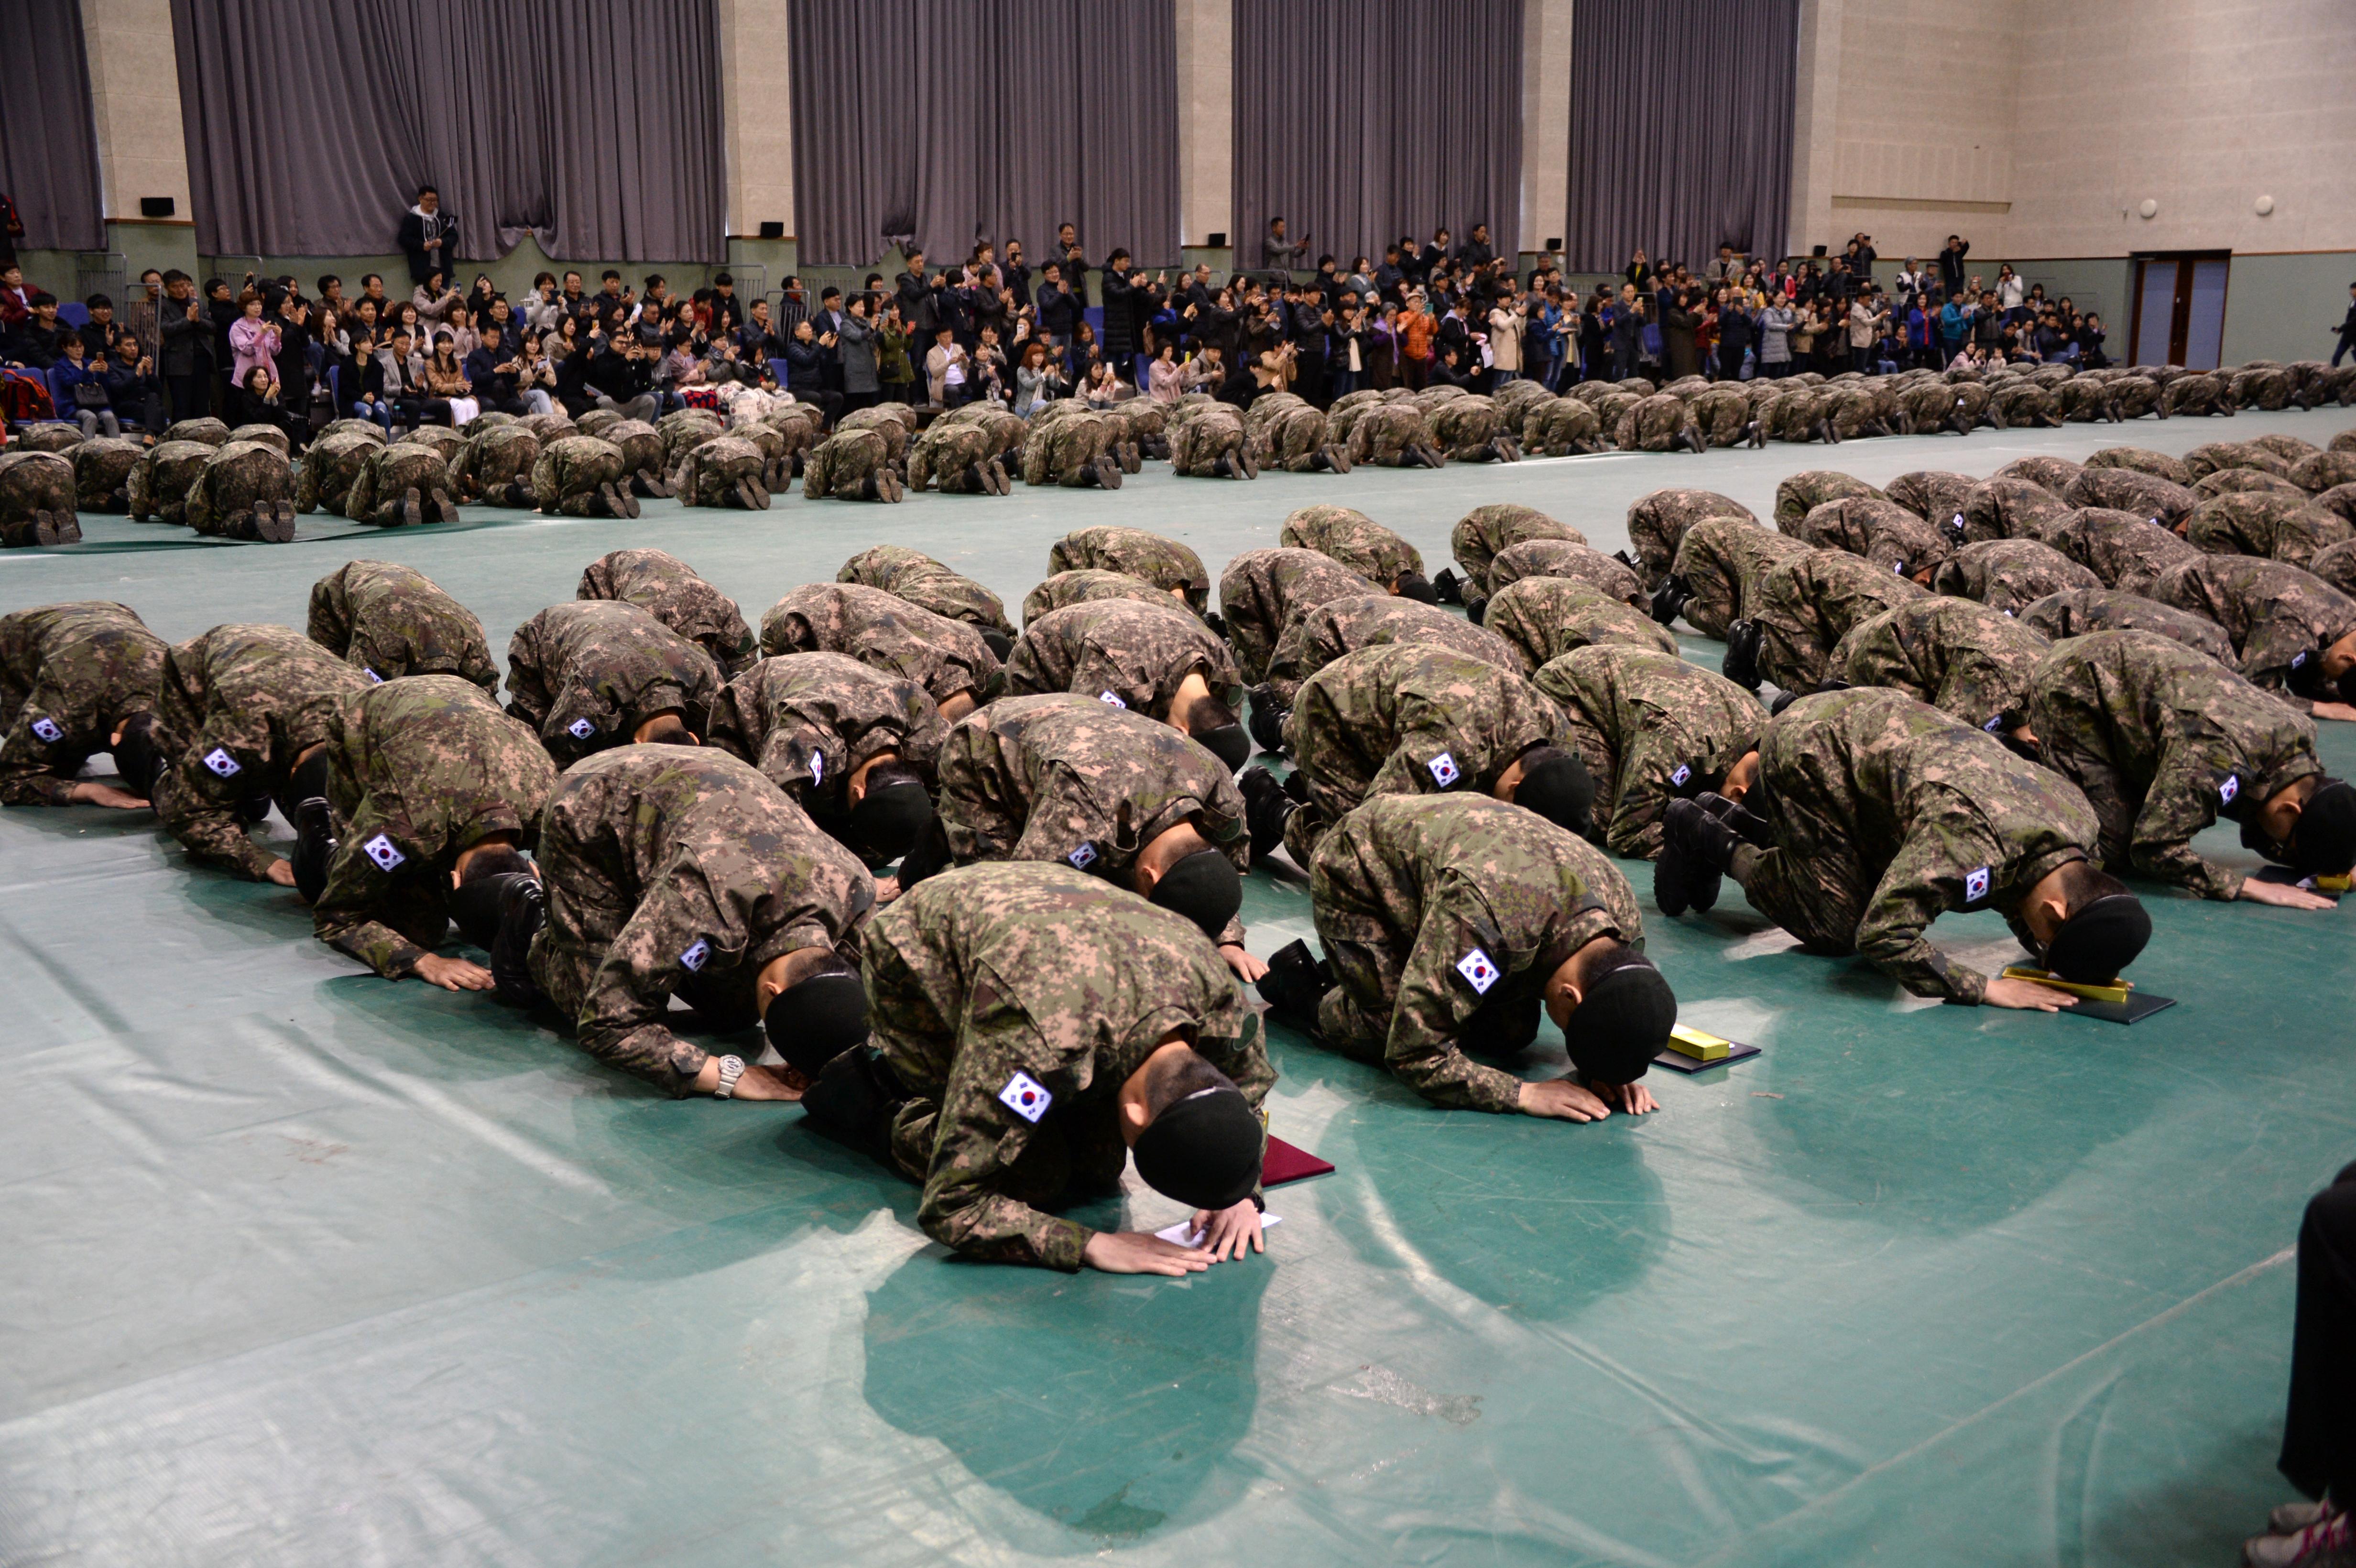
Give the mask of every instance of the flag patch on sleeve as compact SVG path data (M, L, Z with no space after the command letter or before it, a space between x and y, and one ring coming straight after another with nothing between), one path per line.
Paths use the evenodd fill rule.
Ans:
M224 779L230 778L241 772L241 766L225 749L217 747L206 754L202 759L204 765L218 776Z
M1428 771L1439 787L1444 789L1451 787L1462 776L1461 770L1452 754L1443 752L1433 758L1427 765Z
M1484 996L1502 976L1502 972L1485 952L1476 947L1467 952L1455 965L1455 968L1478 995Z
M406 856L392 844L388 836L380 833L368 840L362 846L363 853L383 872L390 873L406 862Z
M691 972L700 972L709 960L711 951L707 940L699 939L680 955L679 961L682 967Z
M1036 1125L1052 1105L1053 1095L1026 1072L1016 1071L998 1094L1001 1102L1026 1121Z
M1992 878L1992 868L1983 867L1969 871L1965 880L1965 899L1967 902L1976 902L1986 898L1989 893Z

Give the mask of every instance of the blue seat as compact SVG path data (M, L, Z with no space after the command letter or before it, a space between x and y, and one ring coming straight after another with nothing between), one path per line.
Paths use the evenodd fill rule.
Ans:
M65 325L78 330L89 325L91 319L87 307L80 303L69 301L59 304L58 308L58 319Z
M780 388L787 386L790 368L789 361L780 357L773 357L766 361L771 373Z
M30 421L77 424L76 407L59 379L59 371L65 368L62 363L42 373L44 382L48 391L55 415L51 420Z

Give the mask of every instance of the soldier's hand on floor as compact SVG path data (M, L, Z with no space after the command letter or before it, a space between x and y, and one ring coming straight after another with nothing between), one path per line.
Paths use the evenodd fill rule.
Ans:
M2051 1012L2075 1005L2077 998L2071 995L2031 981L1997 977L1988 980L1984 997L1985 1005L2002 1008Z
M1519 1093L1517 1109L1525 1115L1581 1122L1600 1121L1612 1115L1612 1109L1601 1097L1567 1077L1522 1084Z
M897 898L904 891L896 875L879 876L874 879L875 900L878 906L889 903Z
M1191 1221L1193 1229L1213 1261L1241 1260L1248 1245L1253 1252L1265 1252L1264 1232L1259 1209L1249 1198L1223 1211L1196 1211Z
M734 1098L741 1100L780 1102L798 1102L803 1096L804 1085L790 1081L779 1069L761 1066L748 1066L740 1076L732 1093Z
M2336 907L2336 901L2325 895L2293 885L2261 881L2254 878L2244 880L2237 897L2250 901L2286 908L2304 910L2329 910Z
M1218 952L1235 973L1246 983L1255 983L1269 972L1269 966L1239 944L1221 944Z
M2322 701L2312 704L2311 717L2320 720L2325 719L2344 721L2356 721L2356 705L2331 701Z
M92 804L116 809L145 809L151 804L147 799L113 786L87 782L73 784L69 799L73 804Z
M431 954L419 957L411 973L430 984L453 991L491 989L494 983L490 970L466 960L444 957Z
M273 861L263 872L264 879L270 882L282 887L294 887L295 879L291 860L282 858Z
M1112 1274L1148 1274L1180 1276L1206 1270L1213 1261L1209 1253L1199 1248L1182 1247L1151 1234L1139 1232L1097 1232L1091 1235L1083 1251L1084 1265Z
M1630 1115L1641 1115L1657 1110L1660 1106L1642 1083L1617 1084L1591 1081L1588 1087L1606 1103Z

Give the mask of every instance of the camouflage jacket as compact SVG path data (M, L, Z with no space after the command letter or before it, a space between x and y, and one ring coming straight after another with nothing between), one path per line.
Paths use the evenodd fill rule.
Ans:
M1091 569L1076 569L1054 574L1036 585L1025 597L1022 607L1024 625L1053 611L1103 599L1131 599L1151 603L1177 598L1168 591L1126 573Z
M1969 543L1938 567L1933 586L1941 593L1975 600L1997 611L2017 613L2029 603L2051 593L2103 585L2095 574L2046 544L2035 539L2011 539Z
M1531 539L1548 539L1586 545L1585 535L1535 508L1517 504L1503 503L1475 507L1452 527L1450 551L1478 596L1490 592L1487 577L1489 564L1501 551Z
M2031 672L2049 646L2047 638L2013 618L1971 600L1933 594L1907 602L1852 626L1831 653L1830 673L1854 687L1890 687L1990 732L2013 729L2024 722L2025 700Z
M1655 649L1675 656L1679 650L1675 638L1646 613L1610 597L1586 582L1571 578L1526 577L1506 584L1487 604L1482 625L1513 644L1534 668L1571 651L1595 643L1613 643Z
M2083 795L2061 775L2019 757L1979 730L1895 691L1858 688L1803 698L1769 721L1762 736L1761 808L1781 853L1805 858L1817 852L1819 836L1838 831L1837 847L1873 885L1856 889L1864 909L1855 936L1856 949L1913 994L1977 1006L1984 997L1987 977L1954 961L1926 938L1927 927L1942 912L1996 908L2026 942L2018 905L2035 882L2068 860L2091 858L2096 848L2097 819Z
M2020 623L2054 642L2103 630L2151 630L2194 648L2230 668L2236 665L2236 655L2222 628L2206 618L2134 593L2114 590L2074 590L2044 597L2019 613Z
M2170 605L2215 622L2234 645L2242 675L2306 712L2312 705L2286 690L2295 668L2356 628L2356 602L2302 569L2281 562L2247 557L2205 555L2168 571L2156 586L2153 596Z
M932 1238L972 1257L1077 1271L1092 1231L1025 1202L1029 1167L1067 1168L1062 1191L1116 1189L1128 1154L1115 1118L1116 1092L1167 1036L1182 1033L1258 1107L1274 1081L1258 1015L1218 952L1186 919L1066 865L1020 862L970 866L935 876L878 912L863 934L863 964L875 1044L915 1098L894 1118L894 1155L924 1187L918 1221ZM1014 1108L1024 1089L1037 1092L1030 1109Z
M1086 567L1120 572L1148 581L1166 591L1183 590L1188 603L1199 612L1207 606L1210 581L1202 560L1194 549L1175 540L1138 528L1111 525L1083 528L1057 541L1051 549L1048 570L1051 574Z
M248 880L259 880L281 857L248 837L241 805L273 800L290 822L299 803L286 794L294 762L304 751L326 740L329 716L343 699L366 690L372 684L367 673L289 628L262 624L226 624L170 648L165 656L154 740L166 766L153 796L160 823L199 862L223 867Z
M1301 685L1288 724L1288 735L1311 801L1332 821L1376 795L1488 791L1524 752L1558 738L1563 716L1553 701L1526 678L1448 649L1402 643L1363 649L1336 659Z
M969 691L977 701L987 700L999 684L1000 662L976 628L920 608L887 592L860 584L807 584L786 594L763 616L760 645L765 656L816 651L845 654L872 667L917 683L939 704Z
M2135 514L2106 508L2082 508L2048 531L2045 541L2067 557L2090 571L2104 586L2147 596L2166 571L2202 553L2197 546Z
M1607 935L1641 947L1642 924L1627 882L1598 850L1534 814L1483 797L1387 797L1372 800L1332 828L1321 841L1312 868L1311 894L1317 933L1323 944L1355 944L1404 958L1396 976L1386 1039L1330 1042L1374 1059L1425 1098L1440 1105L1505 1113L1518 1108L1519 1078L1465 1056L1459 1044L1476 1013L1535 1012L1552 972L1587 943ZM1378 997L1356 997L1361 1011L1381 1014ZM1496 976L1479 987L1476 975Z
M763 965L790 952L826 946L856 962L858 928L873 905L873 880L860 861L749 764L710 748L644 744L601 752L569 768L548 800L538 857L547 900L545 925L531 947L534 976L557 1007L575 1020L580 1044L605 1063L633 1073L676 1097L690 1093L708 1052L673 1034L664 1018L675 991L722 1020L750 1022L757 1016L753 987Z
M980 583L955 571L935 559L902 546L881 544L852 556L838 572L837 582L862 584L886 591L936 614L978 627L1014 633L998 596Z
M1566 653L1539 668L1533 684L1561 706L1567 717L1563 741L1581 754L1595 782L1597 837L1617 856L1651 859L1661 849L1663 817L1670 802L1719 788L1734 764L1755 747L1768 715L1756 698L1723 677L1674 654L1634 645L1598 644Z
M1291 705L1301 683L1344 655L1368 647L1404 643L1448 648L1518 675L1526 675L1532 667L1520 649L1497 634L1437 606L1383 593L1329 601L1293 616L1280 632L1268 666L1267 679L1283 706Z
M1227 696L1241 680L1226 643L1197 617L1179 606L1116 599L1082 603L1050 613L1029 624L1006 662L1006 690L1012 696L1072 691L1113 701L1152 718L1165 719L1183 682L1189 674L1201 673L1214 695Z
M108 749L116 721L155 709L166 647L127 606L102 601L51 604L0 616L0 721L7 726L0 746L0 804L62 805L69 802L76 775L90 755Z
M1300 612L1333 600L1381 592L1379 587L1325 553L1303 547L1250 549L1232 560L1222 573L1219 587L1220 609L1243 680L1255 686L1266 678L1269 662L1283 627Z
M2082 786L2101 821L2104 861L2220 901L2236 898L2245 878L2197 854L2190 841L2228 810L2238 816L2298 779L2321 773L2312 720L2205 656L2156 633L2110 630L2077 637L2053 647L2037 665L2029 696L2029 716L2048 763Z
M677 557L657 549L628 549L610 552L585 568L575 594L578 600L612 600L631 603L649 613L678 635L702 646L726 678L743 673L760 656L755 637L742 616L738 605Z
M752 764L822 822L848 812L847 784L853 773L880 755L895 753L930 779L947 731L931 697L916 683L868 667L843 654L801 653L763 659L722 689L712 707L708 743Z
M1685 537L1696 523L1708 517L1727 517L1755 524L1757 519L1749 508L1719 493L1689 488L1664 488L1639 498L1628 510L1626 525L1641 578L1648 590L1657 587L1671 569ZM1458 560L1466 559L1460 545Z
M495 692L499 680L480 620L416 569L391 563L355 560L314 583L310 595L307 628L309 638L379 681L422 674L453 674Z
M575 600L548 607L519 627L509 647L509 711L536 731L561 764L609 746L630 743L634 731L650 716L667 709L679 709L688 729L701 735L721 682L709 655L642 609L621 602Z
M1542 539L1523 541L1501 552L1490 561L1486 578L1492 595L1522 578L1541 576L1566 578L1583 581L1608 596L1633 605L1646 598L1636 572L1616 558L1572 541Z
M1280 545L1316 551L1386 590L1403 573L1423 573L1421 553L1402 536L1353 508L1330 505L1317 505L1296 509L1285 517L1280 531Z
M384 683L344 698L326 717L328 797L337 840L325 888L313 911L316 935L391 979L404 975L446 934L450 877L459 853L494 834L513 834L526 849L536 839L541 812L556 783L556 768L530 731L509 718L478 688L455 677L424 676Z

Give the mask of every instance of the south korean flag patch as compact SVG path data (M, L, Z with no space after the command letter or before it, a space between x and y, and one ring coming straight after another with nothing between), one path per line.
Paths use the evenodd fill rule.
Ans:
M585 741L593 738L596 733L595 726L586 718L573 720L567 727L567 732L576 740Z
M1066 859L1075 869L1085 871L1098 860L1098 853L1092 844L1084 842L1068 853Z
M1982 726L1984 731L1992 734L1997 733L2002 728L2003 714L2000 712L1986 721Z
M220 778L228 779L235 776L241 772L241 765L225 749L217 747L204 755L201 760L204 765Z
M1965 879L1965 903L1978 903L1989 895L1992 880L1992 868L1984 866L1968 872Z
M1027 1122L1036 1125L1053 1104L1053 1095L1025 1072L1016 1071L997 1095L1001 1102Z
M383 684L383 677L372 668L364 667L362 672L369 682L372 685Z
M32 734L44 743L55 745L64 739L64 731L54 720L46 717L34 719L30 726Z
M1462 777L1461 768L1450 752L1442 752L1427 763L1427 770L1438 787L1443 790L1452 787Z
M709 961L711 951L707 940L699 939L680 955L679 961L681 966L691 973L700 971Z
M1128 705L1119 696L1108 689L1100 692L1098 700L1111 707L1126 709Z
M2241 781L2238 774L2227 773L2219 785L2220 801L2222 805L2231 805L2238 797L2241 792Z
M362 851L381 871L389 874L405 863L407 857L383 834L380 834L364 842Z
M1467 952L1453 966L1477 994L1484 997L1502 976L1502 972L1484 951L1476 947Z
M1674 788L1683 789L1692 779L1694 775L1692 765L1686 763L1680 763L1670 775L1670 782Z
M809 753L809 764L811 784L816 785L822 784L826 770L825 757L823 752L814 751Z

